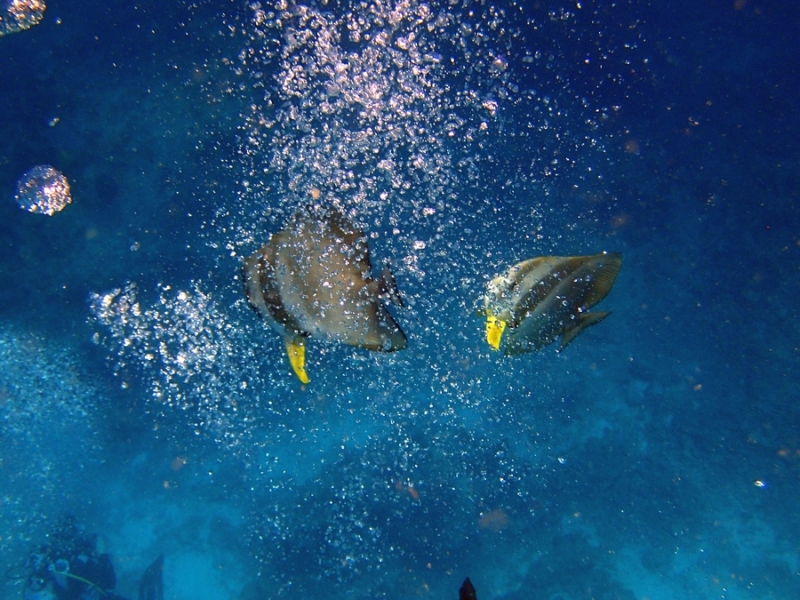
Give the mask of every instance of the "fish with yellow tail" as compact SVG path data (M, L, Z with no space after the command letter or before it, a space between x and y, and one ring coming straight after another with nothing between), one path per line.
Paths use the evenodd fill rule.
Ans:
M272 235L269 242L243 262L242 274L248 303L283 339L291 367L302 383L310 382L305 367L306 337L319 337L376 351L389 352L404 349L407 344L407 338L384 304L384 299L403 306L388 265L377 279L371 277L372 270L366 236L335 210L308 209L299 213L285 229Z
M502 349L507 356L534 351L550 344L560 337L561 341L559 350L563 350L582 331L606 318L610 312L588 312L589 309L605 298L612 288L622 263L622 254L605 252L594 255L569 257L548 256L533 258L514 265L503 274L491 280L484 298L484 312L486 319L486 340L495 351Z

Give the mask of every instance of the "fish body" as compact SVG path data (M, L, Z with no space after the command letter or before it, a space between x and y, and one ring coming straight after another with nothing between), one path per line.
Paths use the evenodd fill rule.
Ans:
M301 380L308 379L300 364L301 375L292 355L304 354L305 338L310 336L323 338L376 351L390 352L402 349L407 345L406 336L386 308L383 298L401 304L390 269L385 268L379 278L372 278L367 238L339 213L329 212L319 217L308 214L299 215L289 227L271 236L269 242L245 261L243 271L246 295L250 304L284 339L292 365ZM305 362L302 356L296 359L301 363Z
M622 254L604 252L590 256L562 257L554 256L538 257L518 263L490 282L484 300L484 312L487 319L486 328L487 342L497 351L505 339L504 354L511 355L534 351L550 344L561 336L561 351L585 328L598 323L611 313L587 311L610 292L622 263Z

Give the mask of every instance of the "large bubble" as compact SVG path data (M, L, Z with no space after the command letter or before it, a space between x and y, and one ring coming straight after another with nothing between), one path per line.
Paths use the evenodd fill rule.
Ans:
M46 7L44 0L0 0L0 36L26 30L40 23L43 18Z
M66 177L56 169L48 165L39 165L24 173L17 182L15 198L20 207L30 212L44 214L51 216L66 207L72 200L69 183Z

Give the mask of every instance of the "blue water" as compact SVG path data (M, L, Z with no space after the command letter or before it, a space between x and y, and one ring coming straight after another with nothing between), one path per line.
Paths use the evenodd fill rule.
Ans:
M508 3L335 2L303 5L207 1L151 3L88 0L78 3L50 1L42 23L0 39L0 562L5 572L0 598L21 598L21 564L65 512L107 538L122 595L133 598L144 567L164 552L166 599L345 598L454 598L467 575L482 599L784 599L800 597L800 373L797 299L800 295L800 73L796 53L800 9L791 1ZM240 263L318 192L367 232L374 265L391 262L406 307L392 311L409 338L408 349L386 356L312 339L308 344L308 386L293 377L280 340L246 305L239 276ZM477 312L487 281L515 262L541 255L586 255L605 250L623 252L624 264L613 290L598 308L613 313L558 354L554 348L508 358L489 350ZM58 168L70 181L72 202L51 216L24 211L13 198L19 176L38 164Z

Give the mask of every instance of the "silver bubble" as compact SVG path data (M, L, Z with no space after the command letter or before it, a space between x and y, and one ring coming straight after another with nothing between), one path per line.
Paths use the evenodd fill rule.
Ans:
M44 0L0 0L0 36L26 30L40 23L43 17L46 6Z
M60 211L72 201L69 183L64 175L49 165L39 165L31 169L22 175L17 183L15 198L20 207L34 213L41 213L51 216L55 213Z

